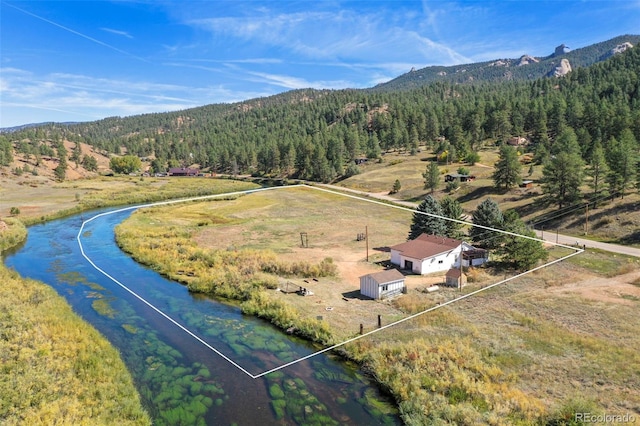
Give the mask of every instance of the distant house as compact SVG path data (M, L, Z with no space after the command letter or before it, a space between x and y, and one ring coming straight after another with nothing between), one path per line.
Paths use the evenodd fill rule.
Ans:
M452 173L450 174L446 174L445 177L445 182L449 182L459 180L457 181L464 182L471 181L475 180L476 177L473 175L462 174L456 173Z
M522 188L529 188L533 187L533 181L531 180L523 180L519 186Z
M171 168L169 171L169 175L172 176L196 176L199 174L199 170L194 168L186 168L183 167L179 168Z
M391 263L401 268L421 275L445 271L462 266L478 266L488 261L488 254L486 250L478 249L463 241L434 235L422 234L415 239L390 247L391 253Z
M522 137L512 137L507 140L507 144L513 146L518 146L525 145L528 141L526 138Z
M396 269L390 269L381 272L365 275L360 277L360 291L363 296L366 296L376 300L386 298L400 294L405 290L405 276Z

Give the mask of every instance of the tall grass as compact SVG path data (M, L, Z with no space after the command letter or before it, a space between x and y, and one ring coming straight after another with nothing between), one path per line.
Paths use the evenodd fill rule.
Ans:
M7 227L3 229L0 229L0 253L19 244L25 240L27 235L27 230L23 223L19 219L10 217L8 218L4 218L3 220Z
M77 316L60 296L47 286L39 282L23 279L0 264L0 424L7 425L66 424L100 424L151 425L150 418L142 407L131 377L118 353L103 336Z
M69 216L83 212L106 207L143 204L167 200L221 194L232 192L259 188L259 186L253 183L227 179L205 179L193 178L181 179L177 178L165 179L149 178L143 181L130 179L123 180L118 178L97 178L90 180L63 184L58 186L62 187L71 185L71 189L78 189L85 185L90 185L89 193L80 197L78 203L73 207L38 217L25 217L23 220L26 225L30 225Z
M325 345L333 340L328 325L320 321L305 319L293 308L282 302L270 298L264 290L278 288L280 277L327 277L337 274L337 268L330 257L316 263L301 261L291 262L284 260L269 250L241 249L212 249L199 247L192 239L192 233L201 226L202 219L198 214L181 218L185 223L184 227L170 226L163 220L164 214L163 209L152 209L134 213L128 220L116 227L116 240L121 248L139 262L149 266L172 279L186 284L190 291L241 301L243 312L270 320L275 325Z

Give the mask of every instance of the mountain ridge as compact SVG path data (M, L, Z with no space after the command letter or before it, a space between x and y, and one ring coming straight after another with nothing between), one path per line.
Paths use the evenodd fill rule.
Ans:
M418 69L413 68L408 72L386 82L365 89L295 89L265 97L248 99L231 103L214 103L181 110L164 112L170 114L190 111L201 108L229 107L234 108L247 108L251 105L267 104L277 99L294 98L298 94L302 94L297 101L301 102L327 93L341 91L385 92L399 90L410 90L439 81L457 83L457 84L523 80L532 80L552 75L557 67L559 67L563 58L567 58L572 69L588 66L605 60L612 56L615 49L628 42L634 46L640 43L640 35L622 35L608 40L560 54L558 49L563 50L568 46L562 44L555 48L554 52L545 57L535 57L525 54L516 59L495 59L488 61L449 66L436 65ZM9 127L0 128L0 133L9 133L33 127L50 126L72 126L78 124L84 124L113 119L122 119L153 114L165 114L163 113L144 113L139 115L108 117L81 123L73 122L54 122L32 123Z
M500 58L487 61L449 66L431 66L419 69L414 69L387 82L376 85L372 90L404 90L411 89L434 82L443 81L461 84L465 83L495 81L532 80L552 74L563 58L568 60L573 69L588 66L607 59L612 55L606 55L618 46L628 42L635 46L640 42L640 35L622 35L611 39L573 50L566 51L567 46L562 44L555 49L553 53L545 57L534 57L525 53L519 58L504 59ZM534 58L537 62L519 65L523 58Z

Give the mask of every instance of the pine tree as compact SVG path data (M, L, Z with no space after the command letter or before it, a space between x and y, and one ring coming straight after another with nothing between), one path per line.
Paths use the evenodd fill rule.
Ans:
M608 182L612 193L620 193L623 198L624 193L633 181L636 173L636 164L638 161L638 148L637 143L633 134L629 129L625 129L622 133L619 140L611 138L607 147L607 158L610 171L607 177Z
M495 170L493 174L493 178L496 188L503 188L505 191L520 184L522 180L521 175L521 169L522 167L517 155L517 151L511 146L505 144L500 147L499 154L500 156L495 165Z
M479 225L487 228L502 229L504 220L503 215L497 203L487 197L477 208L472 215L472 221L475 225ZM504 234L498 231L482 228L474 225L469 231L469 235L473 242L481 247L492 249L498 248L502 244Z
M539 261L548 259L548 253L545 249L541 241L508 234L503 234L503 243L499 250L505 261L516 269L522 271L528 270L535 266ZM509 210L503 215L504 227L505 231L530 237L536 237L535 231L530 230L515 211Z
M549 200L557 204L561 208L567 204L578 201L581 195L580 186L583 182L584 170L584 162L582 158L575 133L571 128L566 127L556 141L552 148L551 157L544 166L543 170L542 189L546 193Z
M443 212L440 205L437 200L430 195L428 195L419 205L416 212L413 215L412 223L410 229L408 240L412 240L424 233L438 235L445 235L446 230L445 219L442 218Z
M401 184L399 180L397 179L396 179L393 185L392 190L388 193L391 194L396 194L401 188Z
M440 205L444 216L451 219L462 221L464 212L460 203L450 197L446 197L441 200ZM462 230L463 224L445 219L445 236L456 239L460 239L463 234Z
M440 179L440 175L437 163L432 160L426 168L425 172L422 175L425 180L424 189L430 189L431 193L433 193L437 187L439 183Z
M599 141L596 141L591 154L591 159L587 173L588 173L591 178L590 186L593 188L595 198L597 207L597 202L603 189L603 182L609 171L603 148Z

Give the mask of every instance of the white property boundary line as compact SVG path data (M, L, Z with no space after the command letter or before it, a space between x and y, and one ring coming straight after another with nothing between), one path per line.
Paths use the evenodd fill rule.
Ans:
M303 184L286 186L263 188L220 194L211 195L137 205L98 214L84 221L79 230L76 238L81 254L89 263L92 267L135 297L189 335L251 378L256 379L355 341L443 307L473 296L479 293L559 262L585 251L582 249L543 240L535 237L531 237L493 228L423 212L418 212L417 210L363 197ZM289 188L305 187L363 201L394 208L414 213L418 213L485 229L554 245L574 250L575 252L558 259L461 296L420 312L331 346L258 374L253 374L209 344L193 332L188 329L99 267L87 256L82 245L81 238L85 225L94 220L104 216L141 208L165 205L239 195L249 194L255 192Z

